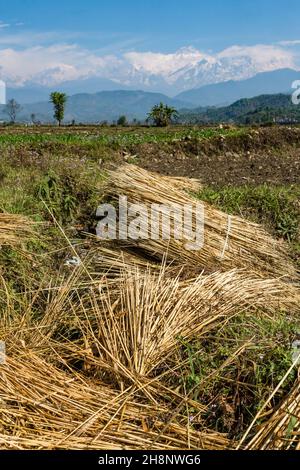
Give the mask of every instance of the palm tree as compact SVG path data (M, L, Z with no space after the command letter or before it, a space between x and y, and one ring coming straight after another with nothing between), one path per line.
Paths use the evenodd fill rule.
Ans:
M168 125L173 119L175 120L178 116L178 112L174 107L170 107L166 105L165 108L165 112Z
M150 113L148 113L148 119L152 121L157 127L165 127L169 125L173 118L177 117L178 113L176 109L167 105L165 105L161 102L159 105L155 105L152 109Z

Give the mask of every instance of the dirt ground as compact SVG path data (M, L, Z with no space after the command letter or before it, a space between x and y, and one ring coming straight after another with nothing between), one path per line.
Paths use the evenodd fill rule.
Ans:
M168 144L143 144L133 149L139 164L146 169L172 176L186 176L200 179L205 184L220 186L226 185L261 184L266 183L279 185L300 183L300 129L277 128L263 129L251 132L247 135L232 138L220 137L206 141L187 141Z

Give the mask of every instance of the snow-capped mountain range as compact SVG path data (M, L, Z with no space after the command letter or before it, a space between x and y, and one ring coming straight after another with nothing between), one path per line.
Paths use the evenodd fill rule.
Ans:
M230 80L243 80L252 77L261 72L268 72L285 68L299 70L293 54L290 50L279 46L268 45L244 46L233 46L216 53L204 53L193 47L182 48L173 53L145 52L127 52L119 56L113 55L99 56L89 51L85 51L75 46L62 45L50 48L40 47L24 51L7 51L0 50L0 78L6 81L8 86L18 96L25 95L27 102L42 99L44 94L48 94L50 88L64 89L68 93L75 93L84 92L91 93L103 90L130 89L138 89L149 91L162 92L172 96L184 91Z
M295 68L294 58L290 53L278 47L260 45L262 46L242 47L234 46L216 54L204 54L193 47L182 48L173 54L145 53L132 52L125 54L123 58L127 63L123 63L122 74L118 77L118 71L114 70L115 75L105 77L129 86L144 86L151 87L162 86L162 82L174 93L210 84L232 80L240 80L249 78L259 73L285 68Z

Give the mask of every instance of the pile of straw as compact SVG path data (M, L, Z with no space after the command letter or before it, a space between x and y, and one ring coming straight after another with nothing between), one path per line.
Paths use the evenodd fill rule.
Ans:
M202 275L193 280L180 282L179 277L170 278L161 273L154 275L150 272L142 274L138 269L131 272L127 270L118 279L117 284L104 294L99 302L96 295L90 300L91 308L85 312L85 316L89 319L84 336L88 337L88 331L97 329L97 348L100 358L101 369L108 367L111 373L116 373L116 377L134 382L138 377L151 375L174 352L179 337L186 340L206 334L217 323L222 323L237 314L251 309L273 311L281 308L298 314L300 307L300 297L295 289L275 280L263 280L247 273L234 270L223 273L215 273L208 276Z
M192 449L221 449L230 445L230 441L224 435L211 431L196 432L180 423L168 422L168 409L161 405L156 406L139 403L130 391L117 392L99 381L91 380L75 373L70 374L52 366L49 362L27 349L18 348L8 343L9 348L14 348L13 357L9 357L5 366L0 367L0 411L1 415L0 432L0 449L96 449L156 449L161 450L184 449L188 447Z
M206 276L202 275L190 281L182 281L177 277L167 276L163 267L157 274L134 266L125 268L113 282L91 280L89 285L82 283L83 267L79 266L62 285L52 286L48 293L41 290L26 302L23 298L15 309L13 299L7 304L5 314L0 321L1 338L6 341L7 361L0 368L0 447L4 449L153 449L162 450L187 449L217 449L234 448L236 444L226 435L207 428L202 416L207 413L207 407L191 397L169 387L164 381L165 374L171 372L179 337L187 339L206 334L212 326L227 321L238 312L258 308L269 315L279 307L297 313L299 306L295 289L279 281L261 279L238 270ZM45 310L37 319L36 304L41 305L41 298L46 293ZM197 428L190 423L187 407L197 416ZM4 283L0 295L8 291Z
M286 276L294 279L298 277L293 265L287 260L287 251L284 244L273 239L261 226L236 216L231 216L202 201L204 209L204 246L198 250L187 249L186 244L190 241L186 239L176 240L172 235L166 240L161 236L157 239L146 238L135 240L126 240L127 244L140 247L152 255L161 259L165 256L176 263L191 265L210 270L240 268L246 268L267 276ZM150 212L150 204L163 204L172 208L172 204L189 205L194 210L197 200L182 190L176 181L145 170L134 165L127 164L110 173L106 191L108 197L117 198L121 195L127 196L128 202L146 205ZM194 234L196 229L195 220L193 220L193 228ZM162 233L162 225L160 222L159 227L160 236Z
M104 297L107 304L111 295L116 295L115 290L99 290L92 284L85 297L76 295L77 276L72 275L66 284L49 293L46 309L39 321L34 318L35 300L23 305L27 313L23 316L13 312L13 301L8 305L5 318L0 321L1 338L6 341L7 363L0 366L0 448L5 449L155 449L159 450L190 449L214 449L233 448L226 435L207 429L195 430L190 426L184 409L172 416L165 396L158 401L153 399L152 380L145 382L138 379L122 390L107 381L95 374L94 369L101 368L104 363L115 368L115 376L120 376L111 358L108 364L104 355L96 354L100 344L105 351L105 345L99 335L102 326L97 326L95 306L91 302L98 302L97 313L102 315L105 323ZM76 325L78 340L64 339L65 332L69 332ZM194 408L204 412L205 407L190 400ZM82 367L74 368L73 361L82 360ZM180 401L184 398L174 391L174 398ZM156 389L162 388L157 378ZM10 318L9 324L5 321Z
M203 336L217 324L222 324L239 313L258 309L269 315L278 309L287 310L291 313L298 314L300 309L299 296L296 289L276 280L264 280L236 269L225 273L215 273L208 276L202 275L190 281L181 281L179 277L171 277L164 268L158 273L140 270L137 266L130 269L126 266L113 281L105 281L105 277L83 288L76 275L72 275L68 282L49 293L46 310L37 328L30 329L30 337L25 340L27 345L34 347L37 343L42 351L50 341L55 340L55 348L59 355L67 362L71 357L74 362L84 363L87 368L102 378L108 374L111 382L121 389L129 385L139 386L145 383L177 349L179 336L185 340ZM77 331L76 337L84 338L84 342L66 341L65 336L72 331Z

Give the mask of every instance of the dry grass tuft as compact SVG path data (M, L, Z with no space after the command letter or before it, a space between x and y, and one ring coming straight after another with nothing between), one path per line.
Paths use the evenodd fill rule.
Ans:
M4 245L16 246L20 246L23 242L34 234L33 227L33 222L24 216L13 214L4 213L0 213L0 247Z

